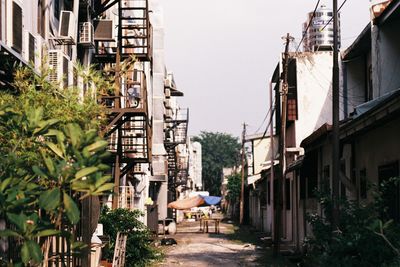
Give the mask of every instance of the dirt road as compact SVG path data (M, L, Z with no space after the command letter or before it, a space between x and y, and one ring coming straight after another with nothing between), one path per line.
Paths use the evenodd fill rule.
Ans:
M265 266L257 262L259 258L262 254L262 249L254 244L231 240L231 237L234 232L234 225L226 223L221 223L220 228L220 234L215 234L213 225L209 229L211 233L204 233L199 230L199 222L186 222L179 225L177 234L169 237L173 237L177 241L177 245L170 246L165 249L166 259L156 266L191 266L195 267L222 266L230 267L239 266Z

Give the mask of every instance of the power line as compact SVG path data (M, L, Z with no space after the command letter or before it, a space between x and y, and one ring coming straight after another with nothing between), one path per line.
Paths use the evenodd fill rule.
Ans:
M323 26L324 27L319 30L321 33L326 27L333 19L333 17L331 17L331 19ZM347 1L348 0L344 0L342 4L340 6L337 11L339 12L343 6Z
M319 5L320 1L321 0L318 0L313 12L312 16L302 36L302 38L296 50L297 53L304 39L311 24L314 17L315 17L316 11Z
M261 124L257 129L254 134L256 134L261 128L265 122L268 117L268 116L271 111L271 107L270 107Z

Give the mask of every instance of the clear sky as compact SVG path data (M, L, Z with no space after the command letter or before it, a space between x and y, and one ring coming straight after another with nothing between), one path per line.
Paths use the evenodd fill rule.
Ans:
M169 70L173 72L177 85L186 95L179 99L180 106L190 108L189 135L197 135L201 130L224 132L240 136L243 121L248 124L248 134L254 133L260 126L269 108L268 81L278 61L279 54L285 49L281 37L289 33L296 39L290 49L294 51L301 39L302 31L302 24L306 19L307 12L312 12L318 0L281 0L277 1L265 0L161 0L164 10L166 63ZM341 11L341 28L343 49L351 44L369 21L369 0L347 0ZM320 1L331 8L332 1ZM257 132L264 132L265 123ZM339 5L343 2L339 0Z

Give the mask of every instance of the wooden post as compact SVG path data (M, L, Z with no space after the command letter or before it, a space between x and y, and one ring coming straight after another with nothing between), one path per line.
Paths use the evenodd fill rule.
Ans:
M241 186L240 205L240 224L243 224L244 212L244 176L245 158L245 146L244 148L245 141L246 129L246 125L247 124L243 123L242 141L241 156Z
M282 184L285 178L286 164L286 135L287 105L287 101L288 85L287 78L289 55L288 51L290 42L293 38L287 32L287 36L285 38L286 41L284 57L284 66L282 75L283 79L282 84L282 103L281 124L279 146L280 166L279 171L280 169L279 175L277 178L277 197L276 214L274 222L275 227L274 232L274 240L273 255L276 257L279 253L280 249L281 227L283 222L281 221L283 205L283 188Z

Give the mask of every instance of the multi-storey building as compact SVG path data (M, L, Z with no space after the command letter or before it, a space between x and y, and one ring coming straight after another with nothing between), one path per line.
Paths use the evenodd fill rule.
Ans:
M167 218L167 209L168 195L175 195L177 186L187 181L187 166L180 164L177 145L186 145L188 110L179 108L175 98L183 95L176 87L172 75L166 72L164 58L164 31L162 7L159 0L88 0L84 1L72 0L0 0L0 88L10 86L13 80L13 68L17 65L31 66L40 76L43 65L51 70L48 80L59 83L64 90L73 85L79 88L83 97L89 85L74 74L74 64L79 63L85 67L94 64L98 70L115 79L115 86L96 100L107 108L107 125L101 130L109 142L108 148L112 155L109 163L112 168L112 175L115 186L113 196L103 200L114 208L140 209L145 213L144 222L157 228L158 220ZM85 216L88 221L83 223L86 233L82 240L89 243L99 217ZM82 265L88 266L90 259Z

